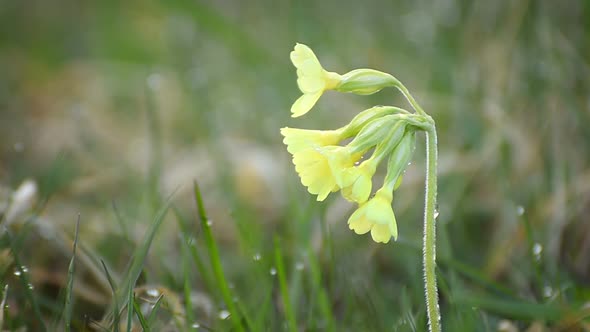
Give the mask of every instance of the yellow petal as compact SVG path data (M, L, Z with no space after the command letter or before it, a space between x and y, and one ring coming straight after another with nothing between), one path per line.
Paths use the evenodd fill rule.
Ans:
M388 224L390 231L391 234L395 241L398 237L398 233L397 224L394 220L394 222Z
M333 191L336 184L326 157L316 149L312 148L309 148L293 154L293 163L302 183L307 189L309 193L317 195L317 200L322 201Z
M321 91L314 94L305 94L295 101L291 108L292 117L298 117L303 115L309 111L315 104L320 97L322 93Z
M374 241L378 243L387 243L391 240L392 235L388 226L389 225L380 224L375 224L371 229L371 235Z
M331 185L326 184L322 189L318 191L317 198L316 200L319 201L324 201L331 192L332 190Z
M342 194L344 198L350 201L359 203L360 204L366 202L370 195L372 188L372 178L376 170L376 166L373 159L369 159L358 166L352 167L343 172L343 177Z
M353 185L350 197L353 201L358 203L362 203L366 202L371 192L372 186L372 182L371 178L367 178L362 176L357 179Z
M335 145L339 143L341 139L341 133L337 130L311 130L292 128L284 127L286 128L281 128L281 133L284 137L283 143L287 145L287 149L289 153L294 154L307 149L312 149L316 147L331 145Z
M371 228L374 224L365 217L363 207L361 207L354 212L349 219L348 224L349 222L349 228L357 234L365 234L371 230Z
M321 77L315 76L303 76L298 78L297 83L300 90L304 93L309 94L319 92L324 92L325 82Z
M305 76L322 78L324 70L319 61L314 57L315 58L311 58L304 60L298 68L297 72L298 76L302 76L305 77Z
M376 223L386 225L390 223L395 223L395 216L393 210L391 206L392 198L392 194L385 188L380 188L376 193L374 197L369 201L371 207L367 209L367 217L372 220Z
M290 58L294 66L298 68L302 65L303 62L309 59L315 59L315 61L319 62L316 57L314 53L307 45L303 44L297 43L294 48L294 49L290 54Z

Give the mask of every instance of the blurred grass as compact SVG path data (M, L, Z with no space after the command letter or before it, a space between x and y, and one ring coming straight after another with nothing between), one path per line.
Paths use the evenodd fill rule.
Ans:
M24 1L0 3L0 221L9 226L0 239L0 285L9 285L1 328L39 330L63 313L65 299L72 295L72 330L126 330L128 318L138 330L143 324L152 330L349 331L425 331L420 245L423 192L423 143L394 202L400 230L399 242L382 247L349 231L345 223L353 207L336 196L317 204L299 183L278 134L279 127L332 128L345 124L354 114L376 104L406 105L394 90L364 97L328 93L308 116L292 121L288 109L299 93L288 55L295 42L310 44L326 68L340 72L367 66L393 73L406 84L437 122L440 143L439 224L439 279L444 328L449 331L497 331L509 325L517 330L590 331L590 227L586 220L590 205L590 133L584 125L590 121L590 6L588 1L398 1L340 2L334 1L218 2L196 1ZM11 194L28 177L39 185L37 197L10 221ZM67 277L77 214L81 215L75 276ZM192 184L197 180L203 201L197 210Z

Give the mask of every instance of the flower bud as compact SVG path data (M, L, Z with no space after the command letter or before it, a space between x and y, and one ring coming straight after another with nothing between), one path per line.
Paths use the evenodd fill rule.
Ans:
M335 89L336 91L343 92L348 92L361 95L369 95L377 92L386 87L394 86L397 81L394 77L389 74L375 70L369 69L357 69L342 75L340 83Z
M391 130L397 122L402 120L405 116L404 114L395 114L393 115L388 115L371 121L362 128L358 134L349 144L349 146L353 153L363 153L379 143L386 139L391 132Z
M415 132L412 130L407 130L402 139L395 148L389 159L387 172L384 184L392 190L398 186L399 186L398 180L407 166L413 154L415 146Z
M342 138L348 138L357 135L361 129L365 127L369 123L374 120L382 117L387 115L402 114L410 114L409 112L403 109L397 107L389 106L376 106L365 110L360 113L351 120L349 124L342 128Z

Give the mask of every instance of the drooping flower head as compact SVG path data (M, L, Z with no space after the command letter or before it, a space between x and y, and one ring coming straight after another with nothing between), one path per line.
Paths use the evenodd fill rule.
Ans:
M333 89L337 87L341 80L341 76L336 73L326 71L321 65L319 61L313 52L307 45L297 43L290 55L291 60L293 64L297 69L298 81L297 79L298 86L303 95L295 101L291 108L292 117L298 117L304 115L313 107L324 91Z
M302 183L311 194L317 195L317 200L322 201L332 192L340 190L343 197L348 200L359 204L358 208L350 217L348 222L351 229L360 235L370 232L375 242L388 243L392 237L397 239L397 226L392 207L393 193L400 184L403 173L413 153L415 130L427 128L432 125L423 114L412 113L396 107L386 106L376 106L359 113L345 126L335 130L311 130L288 128L281 129L287 149L293 155L293 163ZM342 75L325 70L311 49L303 44L296 44L290 55L291 61L297 69L297 84L303 95L297 99L291 108L292 116L297 117L308 112L326 90L365 95L375 93L386 87L397 87L408 98L407 91L396 78L386 73L370 69L356 69ZM380 163L387 160L387 173L382 187L371 197L373 178ZM416 111L420 111L413 99L409 98L410 103ZM369 159L361 161L362 157L372 151ZM342 145L349 138L353 139L346 144Z

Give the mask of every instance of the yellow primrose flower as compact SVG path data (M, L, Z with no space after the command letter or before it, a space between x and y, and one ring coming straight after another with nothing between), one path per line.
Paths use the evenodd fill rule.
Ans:
M398 234L395 216L391 205L393 197L392 191L386 185L376 192L373 198L360 206L350 217L348 221L349 228L358 234L367 234L370 230L372 238L375 242L388 243L392 237L396 240Z
M356 202L360 204L366 202L371 193L372 185L372 178L375 173L378 162L375 162L375 159L370 159L360 164L358 167L352 167L343 172L344 181L341 191L343 197L349 201Z
M341 130L311 130L292 128L284 127L286 128L281 128L281 133L284 137L283 141L287 146L288 153L294 154L303 150L306 149L331 145L337 145L342 139Z
M340 188L337 183L333 169L342 170L352 166L360 157L360 155L350 154L346 147L336 146L327 146L307 149L299 151L293 155L293 161L296 171L299 175L302 183L308 190L312 194L317 194L317 201L322 201L327 197L330 192L336 191Z
M292 117L298 117L305 114L313 107L324 91L336 88L339 84L341 80L341 76L336 73L326 71L321 65L319 61L311 49L306 45L297 43L290 55L291 60L293 64L297 69L298 81L297 79L298 86L303 95L295 101L291 108Z

